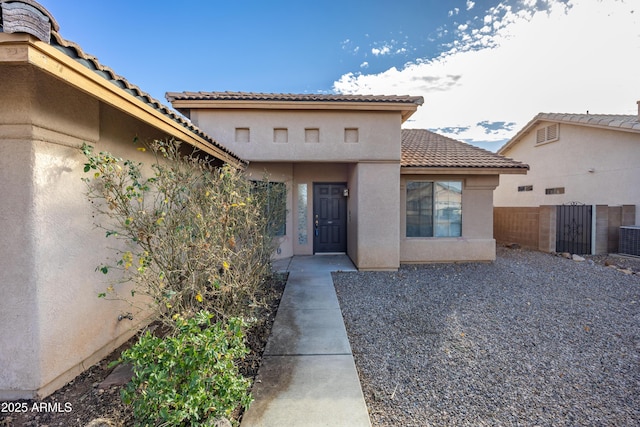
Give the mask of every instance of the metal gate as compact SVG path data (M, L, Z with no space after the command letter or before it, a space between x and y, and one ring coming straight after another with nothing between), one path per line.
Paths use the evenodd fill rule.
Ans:
M558 205L556 218L557 222L556 233L556 252L568 252L574 254L591 254L592 218L592 206L575 203L565 205Z

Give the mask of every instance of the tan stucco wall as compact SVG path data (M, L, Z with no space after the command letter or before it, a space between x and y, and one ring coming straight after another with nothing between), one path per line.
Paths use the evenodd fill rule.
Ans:
M400 204L401 209L400 234L400 263L479 261L494 261L496 254L493 236L493 191L498 184L498 175L403 175L401 179ZM462 237L456 237L410 238L406 237L406 181L463 181L462 200Z
M196 124L240 156L250 161L249 170L253 173L265 170L275 179L290 182L288 199L287 236L281 239L281 251L276 257L313 254L313 183L346 183L349 190L347 202L347 252L359 269L394 270L399 267L399 196L401 115L397 112L362 111L278 110L212 110L202 109L190 111L190 117ZM298 184L307 184L307 244L301 244L298 237ZM235 142L236 128L250 128L250 142ZM287 129L288 142L274 142L274 128ZM305 142L305 129L319 129L319 142ZM345 142L345 128L358 129L358 142ZM282 173L283 164L292 164L292 169Z
M640 134L628 132L587 127L561 123L557 141L540 145L535 143L536 129L551 124L544 122L534 128L517 143L502 154L528 164L530 169L527 175L502 175L494 196L495 206L530 206L553 205L576 202L592 205L615 205L636 204L636 224L640 224L640 186L633 184L640 182L640 170L637 163L640 158ZM545 188L565 187L565 194L545 195ZM517 187L533 184L533 191L518 192Z
M242 158L251 161L292 161L352 162L362 160L400 160L400 138L401 116L398 112L336 111L307 110L303 111L255 110L204 110L191 110L190 116L192 121ZM250 128L250 142L235 142L235 128ZM274 128L287 129L288 143L274 142ZM305 142L305 132L307 128L319 129L319 142ZM358 128L358 142L345 142L345 128Z
M0 281L3 297L0 301L0 323L11 326L0 330L0 399L30 398L47 395L102 358L132 335L144 316L139 316L136 309L123 302L105 301L97 297L115 277L95 272L96 266L110 258L115 242L106 240L103 232L95 227L90 205L84 194L86 184L82 183L84 158L78 148L84 141L93 144L97 150L106 150L123 157L151 161L151 156L138 152L132 142L135 135L144 138L162 137L161 133L44 73L29 68L0 65L4 88L0 93L0 105L14 105L18 108L0 108L0 200L0 228L4 230L0 247ZM118 314L134 312L134 321L117 321Z
M357 249L353 252L352 258L360 270L396 270L400 263L400 244L399 240L400 218L400 162L378 163L369 163L363 162L355 165L353 172L355 178L355 184L350 186L356 191L350 196L354 200L356 215L348 213L349 222L357 221L356 232L355 236Z

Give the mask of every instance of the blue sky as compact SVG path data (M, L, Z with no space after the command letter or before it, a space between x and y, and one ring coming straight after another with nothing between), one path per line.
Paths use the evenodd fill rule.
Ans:
M425 128L495 151L539 112L635 114L640 96L640 0L428 0L218 1L112 0L108 2L67 0L38 0L58 20L61 36L80 45L82 49L163 103L166 91L235 91L291 93L332 93L422 95L426 102L404 127Z

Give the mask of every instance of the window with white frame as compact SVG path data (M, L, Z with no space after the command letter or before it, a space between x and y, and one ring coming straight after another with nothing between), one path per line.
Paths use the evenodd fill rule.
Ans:
M462 181L408 181L406 188L406 237L461 237L462 209Z

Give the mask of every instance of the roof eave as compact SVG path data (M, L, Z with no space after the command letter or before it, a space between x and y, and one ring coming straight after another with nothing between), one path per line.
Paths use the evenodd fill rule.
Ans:
M175 110L181 111L189 109L215 109L219 110L232 109L288 110L323 110L376 111L399 111L402 116L402 122L404 122L416 112L419 105L415 103L403 102L383 102L361 101L289 101L267 100L220 100L176 99L168 95L167 97Z
M195 134L188 129L110 82L49 44L39 41L35 37L22 33L6 34L0 32L0 62L19 64L29 64L94 97L165 132L170 136L189 144L215 157L236 167L246 167L246 162L213 145L203 137Z
M529 168L526 164L521 167L431 167L409 166L401 166L401 174L408 175L425 175L429 174L448 175L490 175L513 174L527 174Z
M536 126L543 122L556 123L588 127L615 131L619 131L639 134L640 130L637 127L611 126L604 124L570 120L565 120L557 118L549 117L549 113L539 113L522 128L517 134L504 144L501 148L497 150L497 153L502 155L528 134Z

